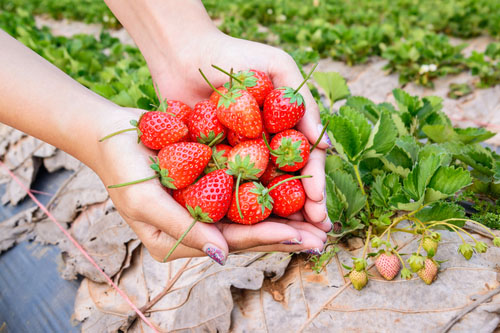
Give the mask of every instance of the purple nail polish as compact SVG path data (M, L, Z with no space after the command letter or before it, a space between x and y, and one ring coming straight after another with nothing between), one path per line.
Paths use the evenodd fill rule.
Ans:
M204 251L210 258L216 262L221 265L225 265L226 257L223 251L219 249L211 244L205 245L204 250Z
M330 148L332 145L332 143L326 131L325 132L323 136L322 141L327 143ZM322 132L324 127L323 126L322 124L318 124L318 133L320 133Z
M281 244L288 245L299 245L303 243L299 240L295 238L293 239L281 242Z
M301 252L307 253L312 255L316 255L318 256L322 254L324 252L322 251L321 251L317 248L313 248L315 249L309 249Z

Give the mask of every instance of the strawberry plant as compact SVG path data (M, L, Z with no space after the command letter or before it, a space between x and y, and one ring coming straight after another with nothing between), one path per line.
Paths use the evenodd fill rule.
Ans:
M439 237L435 230L444 229L458 233L463 242L458 251L468 260L474 251L480 253L486 251L485 244L477 240L463 228L466 220L494 234L482 224L467 217L464 208L457 203L456 196L465 189L499 198L498 187L500 183L500 156L479 144L495 134L480 128L454 128L442 109L442 99L434 96L422 98L410 95L398 88L392 92L397 105L386 103L377 104L361 96L349 96L337 113L322 111L322 121L328 121L327 131L334 147L329 152L326 163L327 207L330 221L342 223L340 234L366 232L365 246L361 257L355 259L348 275L357 289L365 285L368 250L368 244L381 249L376 255L383 276L391 277L402 266L401 275L405 278L412 276L406 264L427 283L431 283L435 277L438 265L432 258L437 253ZM420 237L420 246L406 263L390 240L391 233L399 231L408 232ZM338 74L323 74L320 84L329 97L335 95L329 88L340 85ZM397 228L404 221L409 224L409 228ZM465 237L472 239L472 244L466 242ZM495 244L500 243L500 239L496 236ZM330 105L336 101L330 97ZM395 263L397 258L401 266Z

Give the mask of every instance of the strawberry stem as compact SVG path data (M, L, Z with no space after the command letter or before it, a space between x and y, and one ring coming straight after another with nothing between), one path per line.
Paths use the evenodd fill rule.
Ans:
M231 80L233 79L237 81L237 82L241 84L242 82L241 80L234 76L234 74L232 72L232 67L231 69L231 73L228 72L221 68L217 66L212 64L212 67L216 69L229 76L230 78L230 88L232 87Z
M211 147L215 144L223 137L224 133L222 132L218 134L208 145L210 147Z
M113 185L108 186L108 188L117 188L131 185L143 182L160 177L160 174L156 174L156 175L141 179L129 182Z
M244 219L240 206L239 199L239 186L241 179L242 174L241 171L238 175L236 183L236 189L235 193L236 197L236 203L238 212L241 219Z
M265 133L263 132L262 134L263 140L270 153L271 154L275 156L281 155L282 153L278 151L273 150L270 146L267 140Z
M199 67L199 72L200 72L202 76L212 89L222 97L225 98L225 96L216 89L213 85L208 79L200 68Z
M269 187L269 192L271 191L282 184L289 181L296 179L308 178L312 178L314 176L310 175L298 175L300 176L296 176L288 178L287 178L281 181L274 185L270 188Z
M317 146L321 141L326 131L328 125L330 121L330 118L329 118L323 128L322 133L321 131L320 135L312 147L311 146L310 152L312 152Z
M103 141L108 139L116 135L126 132L132 131L136 131L138 129L136 128L127 128L129 129L125 129L117 131L106 136L100 139L99 142L103 142Z
M364 259L367 251L368 245L369 244L372 231L372 225L370 225L368 229L367 235L363 251L362 258L363 259Z
M165 257L164 256L163 262L166 262L171 255L182 241L186 236L192 228L193 228L197 221L197 219L194 219L194 220L190 225L184 232L169 251Z
M314 71L318 65L318 63L316 63L313 67L311 71L309 73L304 80L294 92L294 94L297 94L298 92L302 87L308 80L311 76Z
M231 68L230 73L229 86L229 90L233 89L232 88L233 80L233 68Z

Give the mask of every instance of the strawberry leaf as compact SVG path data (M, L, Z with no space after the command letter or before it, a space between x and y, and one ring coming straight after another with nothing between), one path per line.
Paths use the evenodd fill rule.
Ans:
M357 131L360 137L360 141L361 147L365 147L367 143L370 136L371 131L371 127L367 120L363 115L363 114L348 106L342 106L339 111L339 115L348 119L351 120Z
M355 157L359 155L362 150L361 143L361 139L359 134L352 121L338 115L336 115L331 117L330 123L328 125L328 135L337 151L340 155L351 162L355 162Z
M416 163L415 167L413 169L404 180L404 185L403 190L409 195L412 200L418 201L422 199L425 193L426 188L429 183L431 178L440 166L441 158L433 154L432 154Z
M328 172L327 175L338 190L338 194L341 194L341 198L346 204L346 218L348 219L352 217L361 210L361 209L365 204L366 200L366 196L363 195L358 185L355 181L351 175L343 171L338 170L334 172Z
M462 188L471 184L471 179L469 171L451 166L441 166L436 172L431 179L428 186L429 188L426 194L425 201L427 203L443 199L453 195Z
M364 158L372 157L370 158L383 156L391 151L394 146L396 140L397 132L395 125L390 116L387 112L382 112L377 122L371 132L367 145L369 147L366 152Z
M459 205L449 202L439 201L441 202L436 202L429 206L424 208L415 215L416 218L422 222L441 221L454 218L461 219L465 218L465 211L463 207ZM465 223L465 221L451 220L446 223L450 223L462 227Z
M345 98L350 95L348 87L345 80L339 73L335 72L313 72L313 78L324 91L330 102L330 107L336 102Z

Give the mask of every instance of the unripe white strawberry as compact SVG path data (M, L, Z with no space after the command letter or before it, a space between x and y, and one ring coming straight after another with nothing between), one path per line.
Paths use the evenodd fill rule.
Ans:
M417 273L417 274L425 283L429 285L437 278L438 268L438 264L433 260L429 258L426 258L424 263L424 267L420 269Z
M399 259L395 254L387 253L381 253L377 258L375 262L376 267L379 273L387 280L392 280L399 272L401 268L401 264Z
M359 271L355 269L353 269L349 274L349 278L355 289L359 290L363 289L366 285L368 281L368 276L365 270Z

